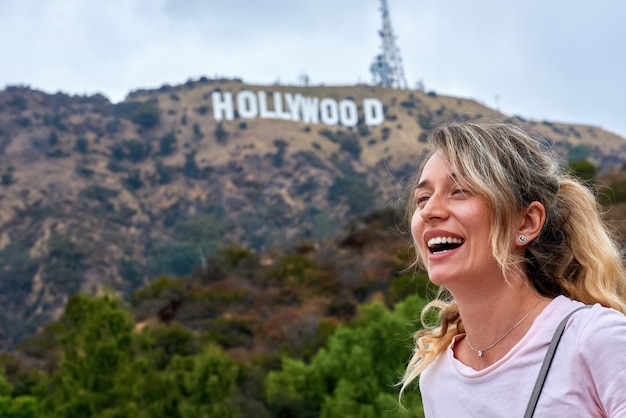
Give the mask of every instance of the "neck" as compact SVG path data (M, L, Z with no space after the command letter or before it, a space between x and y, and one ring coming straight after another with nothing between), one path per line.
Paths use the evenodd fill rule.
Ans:
M494 285L493 281L483 290L474 288L472 292L452 292L459 309L460 316L467 336L467 340L471 341L471 347L466 343L466 357L470 360L479 360L477 350L482 350L483 357L495 361L500 358L522 338L531 326L533 321L547 303L536 291L523 280L512 280L508 281L501 280L499 285ZM479 364L484 364L482 356Z

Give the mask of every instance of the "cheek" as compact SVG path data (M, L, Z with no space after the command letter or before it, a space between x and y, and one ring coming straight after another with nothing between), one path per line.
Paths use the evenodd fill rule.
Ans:
M422 223L418 214L417 209L413 214L411 218L411 233L414 241L418 243L418 237L422 236L421 232L423 228L423 221Z
M422 220L417 211L415 211L411 219L411 233L413 240L417 247L419 251L423 253L424 249L423 239L422 238L425 224Z

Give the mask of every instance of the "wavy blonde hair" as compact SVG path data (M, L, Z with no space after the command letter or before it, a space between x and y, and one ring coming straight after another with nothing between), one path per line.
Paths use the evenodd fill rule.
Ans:
M542 203L546 210L546 221L539 236L526 246L522 266L531 285L543 296L553 298L560 295L589 304L598 303L626 314L626 273L619 248L600 216L600 209L591 190L560 167L557 158L545 145L545 141L536 133L514 124L487 120L454 123L434 129L429 137L430 148L429 157L436 153L444 157L465 187L484 198L488 205L491 217L491 249L504 274L513 269L519 269L520 261L511 255L508 240L514 233L515 220L534 200ZM400 384L402 394L409 384L442 352L448 347L454 336L464 331L456 303L444 289L440 289L438 296L423 309L421 317L424 328L414 334L415 348ZM433 308L440 312L436 325L426 324L425 318ZM414 200L409 198L407 209L409 222L415 208ZM422 264L417 250L416 254L415 265Z

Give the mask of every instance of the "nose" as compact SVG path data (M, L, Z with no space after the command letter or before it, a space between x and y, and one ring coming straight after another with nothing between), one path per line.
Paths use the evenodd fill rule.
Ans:
M435 193L422 205L422 207L417 209L421 218L425 222L427 222L438 219L445 219L448 215L448 209L446 199L441 196L437 193Z

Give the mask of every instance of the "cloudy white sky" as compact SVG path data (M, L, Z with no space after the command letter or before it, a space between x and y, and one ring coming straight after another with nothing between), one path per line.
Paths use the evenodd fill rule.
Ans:
M0 0L0 88L20 84L52 93L61 91L72 94L102 93L116 103L132 90L178 84L202 76L241 77L244 82L258 84L298 84L305 73L312 84L341 85L372 81L368 68L382 45L376 31L382 26L377 0ZM622 0L387 0L408 83L414 88L421 79L428 91L474 99L508 114L534 119L597 125L626 137L626 24L626 1Z

